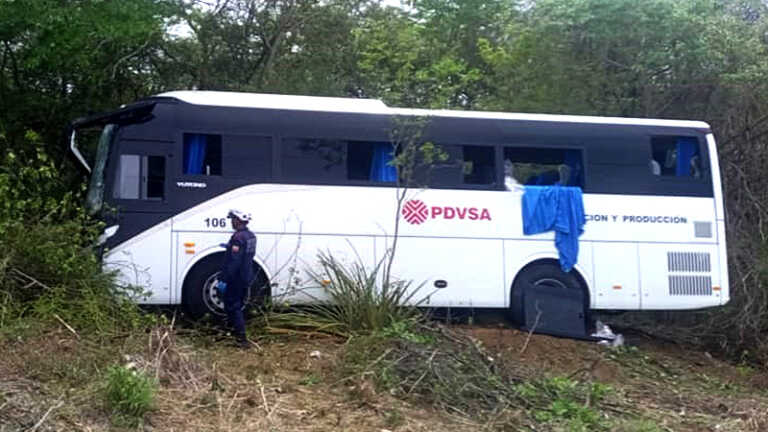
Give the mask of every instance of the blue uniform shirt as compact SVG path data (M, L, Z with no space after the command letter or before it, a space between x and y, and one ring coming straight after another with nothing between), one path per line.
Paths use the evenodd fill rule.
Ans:
M254 277L253 270L253 259L255 254L256 244L256 236L245 227L234 233L227 244L224 263L221 273L220 279L228 284L237 283L250 283Z

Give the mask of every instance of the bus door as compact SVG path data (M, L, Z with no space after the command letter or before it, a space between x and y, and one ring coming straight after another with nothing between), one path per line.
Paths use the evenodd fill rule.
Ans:
M171 218L173 211L168 201L171 148L172 143L146 140L120 140L116 152L112 155L111 185L106 192L109 206L107 224L119 227L107 245L115 245L104 261L121 271L124 282L139 286L151 292L147 303L165 304L170 301L171 271L170 265L171 243Z

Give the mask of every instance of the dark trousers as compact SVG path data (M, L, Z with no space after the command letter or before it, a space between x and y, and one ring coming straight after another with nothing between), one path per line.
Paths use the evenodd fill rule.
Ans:
M242 281L232 281L227 287L223 299L226 313L230 324L234 329L234 334L239 338L245 338L245 325L243 311L243 305L247 288L247 284Z

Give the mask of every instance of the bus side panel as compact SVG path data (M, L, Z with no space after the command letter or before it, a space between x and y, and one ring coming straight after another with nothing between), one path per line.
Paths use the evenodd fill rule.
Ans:
M192 268L203 259L216 253L222 253L226 250L222 245L228 242L232 234L231 232L222 232L180 231L175 233L175 245L176 253L174 257L176 261L176 280L174 296L172 300L174 304L181 304L183 287L187 276ZM264 265L267 274L273 274L275 263L275 254L273 247L275 240L273 235L255 233L257 238L256 260Z
M713 191L715 199L715 205L716 219L719 221L724 221L725 216L723 194L718 155L716 144L714 139L714 135L710 133L706 137L710 159L710 167L713 186Z
M713 183L713 189L715 197L716 226L718 245L718 264L720 272L720 277L719 286L721 291L720 304L724 305L730 300L729 277L727 255L727 249L723 192L722 185L717 148L714 135L710 133L706 136L710 157L711 171Z
M410 300L410 304L421 302L422 306L441 307L504 307L507 288L501 285L504 279L502 241L497 239L473 239L401 237L398 242L391 274L401 280L412 282L412 289L419 289Z
M638 309L640 305L640 293L638 265L638 243L593 242L595 276L594 293L595 291L594 307L598 309Z
M228 235L224 233L217 233L195 232L180 231L176 233L176 237L174 246L176 250L176 254L174 258L176 262L176 283L174 300L174 304L181 304L185 280L189 273L196 264L206 257L217 252L223 252L225 249L219 246L220 243L226 243L228 240Z
M718 261L720 273L720 278L719 285L721 293L720 300L722 305L726 304L730 299L729 270L728 272L727 253L725 230L725 221L718 221L718 232L719 246L718 244L719 252Z
M659 309L688 309L715 306L721 304L721 291L713 289L720 282L720 277L718 249L716 245L672 244L641 244L639 253L642 272L642 296L641 308L646 310Z
M104 266L106 270L118 270L118 284L142 288L149 295L135 299L140 303L147 304L170 304L172 299L171 286L171 261L170 257L172 233L172 224L170 219L162 223L109 251L104 258Z
M292 234L279 234L274 236L277 259L277 264L273 277L273 297L276 302L309 303L326 300L327 295L321 282L315 279L332 280L320 263L319 256L331 257L347 271L354 275L356 266L362 264L368 273L375 267L374 254L374 238L369 236L351 236L347 237L330 235Z

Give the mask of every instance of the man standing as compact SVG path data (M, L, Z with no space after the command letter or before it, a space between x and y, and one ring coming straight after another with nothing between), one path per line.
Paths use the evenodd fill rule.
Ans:
M246 227L251 219L250 214L234 209L228 213L227 217L231 219L232 226L235 231L226 246L225 258L217 287L223 298L226 313L230 324L234 329L234 335L239 345L245 349L251 345L246 336L243 309L246 294L254 276L253 269L253 262L256 246L256 236Z

